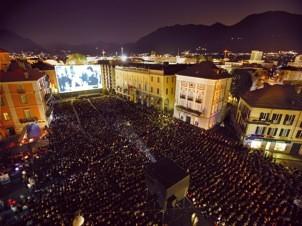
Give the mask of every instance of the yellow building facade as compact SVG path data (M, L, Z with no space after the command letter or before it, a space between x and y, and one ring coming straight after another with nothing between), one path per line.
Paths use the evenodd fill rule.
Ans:
M152 106L159 110L168 111L172 112L174 107L176 78L175 75L174 70L179 70L176 67L170 70L166 70L164 66L154 65L146 68L135 66L115 66L116 88L116 93L124 97L133 102L141 104L147 106Z
M281 86L278 85L268 88L272 92L260 91L254 95L243 96L240 100L238 106L236 117L239 133L244 144L254 149L259 149L270 152L289 153L295 155L302 155L302 106L300 101L302 101L301 94L297 93L291 92L289 86ZM297 97L297 103L293 100L288 102L286 95L290 96L294 98ZM261 93L264 95L257 95ZM284 99L286 102L282 103Z

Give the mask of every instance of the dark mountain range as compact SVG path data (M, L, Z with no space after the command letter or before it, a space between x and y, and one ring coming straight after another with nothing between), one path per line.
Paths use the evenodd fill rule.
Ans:
M8 30L0 30L0 48L4 49L10 52L15 52L30 51L37 52L42 51L45 49L31 40L23 37L15 33Z
M302 15L291 14L286 12L273 11L263 13L250 15L238 23L230 26L227 26L220 23L216 23L210 26L204 25L177 25L160 28L153 32L141 38L136 42L123 45L125 53L138 53L149 52L153 50L162 53L176 53L179 49L180 51L189 50L193 51L198 48L205 48L209 51L217 51L221 52L226 49L236 52L248 52L254 49L258 49L266 51L291 50L302 51ZM39 51L47 49L49 52L58 53L63 50L88 54L100 54L104 49L108 54L115 53L116 51L120 52L121 44L107 43L101 41L96 43L79 45L61 44L54 44L43 48L29 39L24 38L12 32L5 30L0 30L0 48L6 49L11 52L30 51Z
M68 44L60 43L52 44L45 47L49 50L49 52L55 53L59 53L63 51L80 52L78 53L89 54L102 54L103 49L104 50L109 54L114 54L116 50L118 50L119 49L121 45L113 43L107 43L100 41L99 42L87 44Z
M134 52L148 52L153 50L165 53L167 52L174 53L178 50L194 50L199 47L205 48L209 51L223 51L225 48L233 51L249 51L253 49L259 49L267 51L286 50L293 50L302 51L302 15L298 15L277 11L271 11L263 13L251 15L236 24L229 26L217 23L210 26L200 25L177 25L161 28L143 37L136 42L134 46Z

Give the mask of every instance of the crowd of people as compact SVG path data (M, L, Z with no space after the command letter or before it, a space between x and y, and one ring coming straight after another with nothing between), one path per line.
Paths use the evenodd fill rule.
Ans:
M226 136L218 131L211 130L205 131L151 109L142 107L115 97L104 96L99 98L84 99L55 104L53 113L54 117L49 130L49 149L47 155L35 160L25 168L26 174L25 180L31 179L35 183L31 189L30 196L26 198L27 213L22 216L22 224L27 225L70 225L76 213L80 212L85 220L84 225L161 225L163 219L155 197L149 194L145 181L144 168L151 161L141 149L145 146L155 159L170 158L190 174L190 186L187 196L192 203L194 209L206 217L210 217L224 225L302 225L302 211L293 201L302 197L302 171L286 168L273 162L258 151L251 151L241 146L239 142ZM141 145L138 149L138 138Z

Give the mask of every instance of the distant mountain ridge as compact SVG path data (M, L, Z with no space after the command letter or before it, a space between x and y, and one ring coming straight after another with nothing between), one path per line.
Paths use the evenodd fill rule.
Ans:
M280 11L270 11L262 13L250 15L234 25L225 25L221 23L216 23L212 25L195 25L193 24L169 26L160 28L146 35L135 42L122 45L113 43L106 43L101 41L94 43L85 43L81 45L59 44L54 44L46 48L42 47L31 40L22 37L12 32L5 30L0 30L0 48L6 49L11 52L30 51L45 51L46 49L50 52L59 52L62 50L69 50L73 52L79 52L87 54L101 54L103 49L108 53L120 52L121 45L126 53L138 53L149 52L153 50L162 53L175 53L178 51L189 50L194 51L198 47L207 49L207 51L216 51L221 52L226 49L236 52L248 52L254 49L258 49L266 51L291 50L302 52L302 15L293 14Z
M286 12L276 11L271 11L259 14L255 14L248 16L236 24L228 26L220 23L216 23L210 26L204 25L177 25L160 28L138 40L134 45L135 51L148 52L152 50L164 52L176 53L177 49L184 50L194 50L198 47L206 48L209 51L223 51L225 48L233 51L249 51L253 49L259 49L267 51L288 50L293 50L302 51L302 15L291 14Z
M33 41L29 39L23 37L11 31L3 29L1 30L0 28L0 48L4 49L10 52L14 52L31 51L36 52L45 50L44 48Z

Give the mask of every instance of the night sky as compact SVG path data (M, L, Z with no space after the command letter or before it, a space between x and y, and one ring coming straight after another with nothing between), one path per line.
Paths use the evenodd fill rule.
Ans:
M0 23L0 29L5 28L31 39L40 44L61 43L79 44L99 41L123 43L135 41L146 34L160 27L177 24L211 24L218 22L230 25L238 22L249 14L262 12L270 10L279 10L302 14L302 0L193 0L94 0L1 0Z

